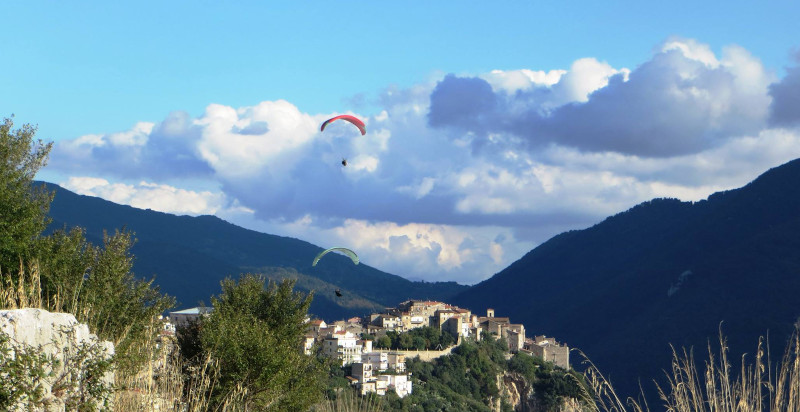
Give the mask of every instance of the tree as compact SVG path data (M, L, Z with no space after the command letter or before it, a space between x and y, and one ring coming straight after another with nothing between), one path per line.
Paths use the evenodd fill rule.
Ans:
M385 335L376 339L374 344L376 348L382 348L386 349L391 348L392 344L391 338L389 336Z
M414 349L418 350L422 350L426 349L427 345L427 344L426 340L422 337L421 336L417 336L413 338L413 345Z
M399 335L399 340L398 345L399 349L407 350L412 348L414 344L413 339L411 335L406 333L404 333Z
M306 410L319 399L323 391L325 371L313 356L304 355L301 344L305 328L305 321L312 296L293 292L294 280L286 279L279 284L272 282L265 288L264 277L248 274L241 276L238 282L228 278L222 282L222 293L217 297L212 298L213 311L207 319L202 320L199 328L200 342L204 354L219 362L218 386L212 392L212 403L217 405L236 404L247 410Z
M130 249L134 241L131 233L124 231L105 237L103 247L96 247L86 240L80 227L70 231L58 230L48 236L42 235L49 222L48 213L53 194L43 187L34 187L33 180L39 169L45 165L52 144L33 139L37 128L27 125L14 131L12 119L6 118L0 126L0 272L4 281L12 280L27 271L30 280L36 274L36 280L22 286L38 294L43 306L52 311L73 313L80 322L85 323L102 339L114 342L121 367L134 366L148 359L149 353L140 353L135 357L131 348L142 347L158 333L153 324L159 314L174 305L174 299L160 293L152 281L140 280L131 272L133 259Z
M14 273L22 261L27 261L33 254L37 240L49 222L47 214L53 195L45 190L43 186L39 188L32 188L33 178L40 168L46 164L48 154L52 147L52 143L44 143L40 140L34 140L36 128L27 124L16 130L13 129L13 119L5 118L0 126L0 270L4 273Z

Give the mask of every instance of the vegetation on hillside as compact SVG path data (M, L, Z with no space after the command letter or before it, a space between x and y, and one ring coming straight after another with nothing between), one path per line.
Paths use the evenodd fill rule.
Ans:
M767 329L772 337L788 337L798 316L797 297L800 291L800 198L800 158L768 171L745 187L712 195L707 201L684 202L674 199L654 199L611 217L589 228L560 234L545 242L494 276L475 286L449 302L479 313L488 307L563 340L581 346L603 370L613 373L621 393L634 394L638 392L638 382L643 382L669 368L669 357L655 355L649 351L668 352L670 343L678 347L704 346L707 339L716 335L718 322L725 320L729 345L735 352L743 352Z
M15 130L11 119L5 119L0 129L0 230L0 277L3 287L4 307L18 307L34 300L21 293L13 294L9 292L27 284L38 306L52 311L73 313L80 322L85 323L102 339L112 341L116 347L117 367L136 369L150 358L137 343L148 340L147 334L156 333L149 326L154 318L173 305L174 299L160 293L151 282L137 278L131 271L133 256L129 253L133 240L131 233L121 232L105 237L101 248L86 241L81 230L58 231L47 236L42 234L48 222L47 212L53 194L32 184L36 172L46 164L47 156L52 145L34 139L36 128L27 125Z
M501 339L497 340L490 337L479 342L465 340L449 354L428 362L422 361L417 357L406 359L406 368L410 372L413 383L413 392L402 398L390 391L381 404L383 410L424 412L441 411L492 411L499 407L501 411L513 411L512 407L500 382L503 374L515 372L524 377L524 386L531 388L534 400L523 400L545 406L546 410L557 410L566 398L583 399L590 402L581 376L574 371L566 371L540 359L523 354L507 359L507 343ZM331 376L341 376L347 368L331 368ZM339 381L343 390L346 382Z
M178 410L183 411L310 410L475 411L512 410L499 378L511 374L521 377L530 397L524 400L542 410L559 410L568 398L581 409L611 411L649 411L651 406L637 399L621 399L598 369L591 364L583 376L523 354L507 358L506 342L489 337L481 342L465 341L449 354L427 363L415 358L406 361L414 383L413 393L401 399L393 392L382 398L354 398L343 370L322 359L302 354L300 348L312 295L294 291L294 280L266 283L264 278L252 274L222 281L220 294L212 300L215 310L187 331L181 340L179 357L164 352L170 341L159 339L159 316L175 302L156 288L151 280L141 279L132 273L134 234L124 229L103 237L102 246L90 243L80 228L44 234L52 194L32 184L34 175L45 164L51 145L34 139L35 128L27 125L15 130L11 118L0 124L0 309L33 307L72 313L102 339L114 342L118 352L110 362L90 356L96 348L86 347L68 359L67 372L82 376L99 376L114 367L117 373L113 388L85 378L75 390L66 385L68 410L99 410L111 396L116 411ZM737 361L729 358L729 343L720 336L718 353L708 350L709 362L698 365L691 350L675 350L665 383L656 383L661 402L652 408L676 411L800 411L800 334L796 329L779 363L771 360L768 342L760 341L754 354ZM26 400L40 401L42 379L62 379L49 374L49 364L55 363L37 348L23 347L0 335L0 410L14 409ZM432 329L422 329L410 334L390 335L387 347L408 348L444 344L447 334L436 335Z
M384 349L417 350L436 350L446 348L457 342L451 333L441 331L437 328L427 326L425 327L415 328L403 333L399 333L395 331L389 331L384 335L374 340L374 347Z
M187 362L200 363L212 360L217 366L211 377L217 383L210 391L210 408L217 408L232 405L249 410L306 410L321 399L324 387L324 370L321 363L301 350L307 312L312 296L293 291L294 281L285 280L278 284L271 282L265 289L265 278L253 275L244 275L237 281L228 278L222 282L222 293L211 300L214 310L191 329L183 332L194 332L194 339L181 339L182 353L196 355Z
M132 272L133 256L130 251L135 241L132 233L122 230L112 235L104 234L102 247L87 241L82 228L60 229L45 235L52 193L33 184L34 175L45 164L51 145L34 139L36 129L28 125L14 130L12 119L5 119L0 128L0 309L35 308L71 313L101 339L115 343L116 353L109 363L104 361L87 363L92 371L115 369L115 387L99 387L91 397L83 396L69 405L77 410L97 410L93 399L106 399L113 394L115 409L124 411L164 409L168 406L190 411L205 411L212 405L222 411L244 410L249 405L271 410L303 409L319 399L322 393L321 385L314 383L320 367L315 359L302 354L299 349L311 296L293 293L293 281L286 281L264 288L264 278L245 276L238 282L227 280L222 283L222 294L212 302L218 307L198 335L200 345L197 351L204 358L193 364L163 351L172 345L160 338L161 324L159 316L174 305L174 299L160 292L151 280L140 279ZM44 357L38 348L21 346L3 339L0 343L0 376L6 377L0 387L0 409L9 409L36 398L41 389L37 381L63 379L48 375L45 363L55 361ZM85 351L68 360L82 363ZM70 368L70 373L82 371L81 367Z
M136 233L137 241L132 250L137 257L133 271L142 275L157 274L160 289L178 298L181 308L196 306L199 301L208 302L211 295L218 293L219 283L225 276L243 273L258 273L270 278L287 275L298 279L295 288L305 292L316 291L310 312L323 319L342 319L371 313L374 309L393 306L411 297L447 301L455 294L469 287L451 282L413 282L399 276L382 272L363 263L355 265L345 256L328 256L316 266L311 266L314 256L321 251L320 247L298 239L257 232L236 226L215 216L179 216L117 204L99 198L79 195L52 184L44 184L57 194L50 207L49 215L54 221L53 228L80 226L88 239L96 243L101 243L104 231L124 226ZM340 298L334 294L334 289L340 289L344 296Z
M7 273L20 266L20 262L27 262L35 257L39 236L48 223L47 212L53 196L41 188L31 188L31 181L39 169L45 165L53 143L45 143L35 138L36 128L25 124L19 129L13 129L13 120L7 117L0 126L0 270Z

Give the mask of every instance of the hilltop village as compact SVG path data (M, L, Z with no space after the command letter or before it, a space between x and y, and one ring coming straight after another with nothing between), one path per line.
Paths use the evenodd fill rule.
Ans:
M410 376L405 371L405 359L419 356L421 360L428 361L447 354L464 339L479 341L486 336L505 339L510 353L525 353L539 357L565 369L569 369L569 347L545 336L526 337L525 327L521 324L513 324L508 317L496 317L493 309L487 309L485 316L479 316L466 309L436 301L409 300L396 306L363 318L356 317L331 323L320 320L310 320L304 346L306 353L312 353L316 344L323 355L341 362L342 366L351 366L351 374L348 378L361 394L373 392L383 396L390 387L401 397L413 392ZM453 336L455 344L449 347L432 350L400 350L375 348L375 341L390 332L403 333L422 327L430 327Z
M385 395L388 389L394 390L400 398L413 392L410 373L406 371L405 359L417 357L424 361L430 361L447 354L465 339L479 341L490 335L494 339L503 339L507 342L509 354L524 353L541 358L561 368L569 369L569 346L544 335L527 338L524 325L511 323L509 317L496 317L493 309L487 309L485 316L478 316L469 310L438 301L409 300L393 308L386 308L382 313L374 313L367 317L355 317L330 323L320 319L308 319L303 350L308 354L319 353L350 369L349 381L363 395L370 393ZM375 341L390 334L403 334L422 327L429 327L453 337L451 346L425 350L401 350L376 347ZM170 313L166 331L172 333L214 309L209 307L197 307Z

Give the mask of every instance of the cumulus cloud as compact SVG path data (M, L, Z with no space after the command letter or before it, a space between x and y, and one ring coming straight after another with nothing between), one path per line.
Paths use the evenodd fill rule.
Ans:
M137 123L130 131L83 136L73 140L58 142L49 162L55 168L77 172L101 173L108 176L164 179L176 177L209 177L213 171L206 161L198 156L196 144L198 140L200 130L192 124L192 120L186 112L173 112L159 124L144 122Z
M100 197L113 202L144 209L150 209L167 213L197 215L215 214L224 211L253 212L236 204L231 205L225 194L206 191L199 192L176 188L168 185L145 182L141 182L135 185L120 183L112 183L102 178L84 177L72 177L58 185L79 194Z
M782 127L791 127L800 126L800 52L796 52L795 60L798 64L787 69L787 73L785 77L778 82L770 85L769 92L773 100L770 109L770 123L775 126Z
M498 70L492 70L490 73L479 76L490 84L494 90L502 90L508 93L513 93L519 91L528 90L537 86L552 86L560 81L560 78L568 71L564 70L550 70L546 72L541 70L537 71L526 69L508 71Z
M467 76L445 75L407 88L389 87L378 94L376 114L353 113L368 123L365 137L347 123L333 124L320 133L318 124L337 113L305 113L286 100L269 101L238 108L213 103L198 117L175 111L159 122L141 122L124 132L94 134L56 143L49 168L71 177L62 184L69 189L118 202L172 213L215 214L238 224L276 234L296 237L322 245L346 245L356 248L365 263L406 277L474 283L502 269L536 245L565 230L583 228L653 197L673 197L697 201L716 191L740 187L768 169L800 156L799 114L793 100L800 92L800 72L794 67L779 81L749 51L737 46L725 47L719 55L698 41L675 38L658 45L649 59L633 69L614 67L595 57L578 58L567 68L499 70ZM186 190L187 181L199 182L215 191Z
M314 216L307 215L290 222L262 221L257 224L265 231L283 233L323 245L340 245L356 250L361 261L380 268L394 268L392 273L434 281L455 281L461 283L476 283L485 278L487 273L495 273L498 267L505 267L532 248L534 243L515 239L513 230L499 226L477 227L411 223L403 225L392 222L371 222L355 219L347 219L338 226L322 229Z
M506 133L505 143L536 151L551 143L593 152L609 151L648 157L667 157L698 152L722 144L725 140L758 132L765 124L770 99L768 85L772 79L758 60L741 48L734 46L725 49L722 58L718 60L707 46L674 38L666 43L651 59L632 70L617 69L591 58L580 59L552 85L535 86L509 93L504 90L493 90L488 81L477 77L463 78L448 75L436 87L431 96L429 123L432 127L449 127L475 136L476 141L491 142L492 133Z

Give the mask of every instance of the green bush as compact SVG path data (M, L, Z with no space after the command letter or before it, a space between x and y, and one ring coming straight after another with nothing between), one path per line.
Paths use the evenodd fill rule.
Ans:
M44 352L41 347L33 347L12 341L7 334L0 332L0 377L0 410L12 410L23 408L34 410L45 405L45 387L49 387L52 394L56 394L68 410L85 411L103 410L109 407L113 391L112 383L104 378L113 368L112 359L98 342L82 342L76 347L64 347L64 356L57 357ZM75 329L63 331L65 335L73 334Z
M389 331L383 336L375 340L375 347L378 348L404 350L435 350L448 347L455 343L455 339L449 332L443 332L436 328L425 326L426 327L415 328L403 333L393 331Z
M49 222L47 213L53 195L42 188L36 188L31 185L37 171L46 164L48 154L52 147L52 143L44 143L40 140L34 140L36 128L25 124L19 129L13 129L14 124L12 118L5 118L0 125L0 271L11 272L20 267L20 261L29 261L34 257L38 238Z
M105 236L102 247L95 246L86 240L81 229L58 230L47 236L43 234L49 220L47 215L53 194L42 188L34 187L33 179L37 171L45 164L52 144L34 139L36 128L26 124L14 131L12 119L5 119L0 126L0 276L6 284L19 285L20 289L30 289L16 295L27 299L7 299L1 303L8 307L34 305L51 311L72 313L102 339L112 341L116 347L118 361L123 373L134 373L150 356L148 345L153 341L158 330L153 327L154 319L174 304L174 299L160 293L151 280L138 279L131 271L133 259L130 250L134 242L132 234L124 230ZM27 296L36 294L35 304Z
M294 281L286 279L279 284L271 282L265 289L265 278L253 275L242 275L237 282L229 278L222 282L222 294L212 299L213 311L208 317L201 320L196 329L197 339L182 339L183 344L197 343L201 348L184 347L182 352L189 353L195 352L215 359L219 366L217 385L210 394L212 406L217 407L236 405L244 409L259 410L306 410L321 399L325 384L325 366L314 357L303 353L302 345L308 308L313 296L293 292Z

